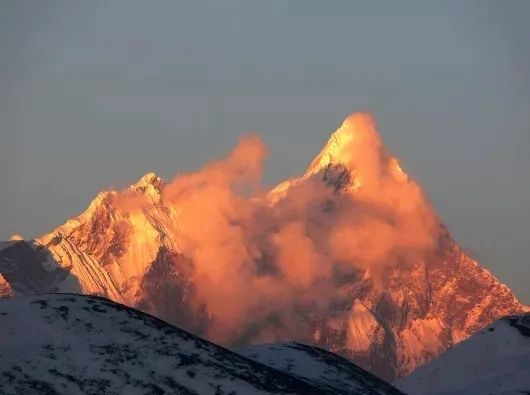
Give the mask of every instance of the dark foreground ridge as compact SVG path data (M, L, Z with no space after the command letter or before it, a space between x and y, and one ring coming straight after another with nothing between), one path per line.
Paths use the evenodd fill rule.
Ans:
M0 300L0 390L2 394L215 394L333 394L318 382L312 382L264 365L202 339L152 316L100 297L69 294L48 294L4 299ZM376 390L360 386L352 380L350 391L344 394L395 394L400 392L380 380Z
M268 344L246 347L237 351L245 356L275 369L280 370L318 387L331 394L342 395L354 393L387 394L402 394L396 389L391 387L387 383L342 357L320 348L294 342Z
M504 395L511 395L530 394L530 312L518 315L512 315L502 318L485 328L477 332L473 336L450 349L428 364L420 368L396 382L396 386L410 395L473 395L477 394Z

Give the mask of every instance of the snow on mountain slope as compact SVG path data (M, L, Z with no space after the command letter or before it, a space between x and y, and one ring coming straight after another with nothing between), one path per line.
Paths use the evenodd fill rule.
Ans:
M0 273L14 294L69 292L100 295L153 314L180 327L230 347L290 340L313 344L346 357L380 377L390 380L403 376L500 317L526 310L509 289L464 253L445 228L419 186L400 166L398 160L386 150L371 115L355 113L344 121L301 177L287 180L268 193L249 196L236 193L243 180L252 177L261 164L255 162L263 150L255 140L243 141L226 159L208 164L202 169L167 182L151 172L125 190L100 192L85 212L32 242L17 241L0 251ZM242 185L253 191L254 184Z
M299 378L321 389L325 392L332 394L342 395L363 393L378 394L402 394L398 390L343 358L337 355L316 347L291 342L286 343L269 344L250 346L235 351L251 359Z
M68 294L49 294L27 297L19 297L0 300L0 393L5 394L160 394L316 394L327 393L299 379L250 360L138 311L102 298ZM372 392L354 392L358 394L367 394Z
M484 394L497 395L507 395L526 394L530 393L530 313L516 316L508 316L499 320L476 333L468 339L456 345L429 363L396 382L396 386L410 395L480 395Z

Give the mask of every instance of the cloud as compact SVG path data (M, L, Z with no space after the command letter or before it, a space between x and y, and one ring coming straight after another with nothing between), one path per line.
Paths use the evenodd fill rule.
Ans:
M211 321L206 334L210 338L225 344L239 344L251 342L310 337L314 335L310 323L299 317L329 312L333 304L350 302L343 279L347 277L368 278L379 292L383 292L393 265L422 263L437 244L438 221L422 191L400 168L397 160L387 153L371 119L363 116L347 119L303 177L292 181L282 197L273 203L259 186L268 149L257 135L246 135L226 158L210 162L198 171L177 176L162 187L162 202L178 211L178 221L170 228L181 252L193 262L191 280L195 287L198 303L205 303ZM124 194L120 201L128 211L143 204L138 198Z

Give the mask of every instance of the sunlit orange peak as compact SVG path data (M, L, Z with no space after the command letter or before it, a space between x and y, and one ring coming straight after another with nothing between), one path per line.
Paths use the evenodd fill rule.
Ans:
M368 113L354 113L345 119L340 127L332 134L327 143L322 150L309 166L306 172L307 176L317 173L331 163L336 164L340 163L346 165L352 160L352 144L366 133L373 133L375 123L373 117Z
M132 186L137 188L140 187L146 187L150 185L158 186L161 184L162 180L157 174L153 172L149 172L139 179L134 185Z

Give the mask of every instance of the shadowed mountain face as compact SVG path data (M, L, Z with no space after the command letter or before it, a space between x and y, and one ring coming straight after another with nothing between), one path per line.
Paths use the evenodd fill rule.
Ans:
M58 264L53 257L52 253L44 246L35 242L19 241L4 242L0 249L0 297L11 296L14 294L35 294L49 292L59 292L63 291L76 292L81 292L81 287L76 277L72 275L68 267L63 267Z
M178 326L185 327L193 333L205 333L208 325L208 320L206 306L196 304L195 288L191 280L193 265L191 261L180 254L161 248L155 259L141 280L138 298L137 307L144 311L148 311L156 316L161 318Z
M35 245L50 252L56 267L69 274L48 279L47 263L36 255L28 258L32 265L25 267L25 254L11 255L0 267L6 286L19 293L48 289L101 295L126 305L138 307L215 342L230 347L281 341L295 341L312 344L340 354L380 377L391 380L409 372L496 319L525 310L512 292L462 251L445 228L419 186L384 147L371 116L354 113L333 134L302 176L290 178L265 194L255 193L266 149L257 136L245 137L225 159L215 161L192 173L180 175L167 183L151 172L125 190L100 192L85 212L36 240ZM18 272L8 268L17 261Z
M1 392L5 394L144 394L226 395L231 394L294 394L317 395L330 393L309 379L302 380L297 377L263 365L186 332L149 315L102 298L68 294L50 294L26 297L19 297L0 300L0 362ZM398 394L397 390L364 372L371 384L365 385L362 373L351 381L352 390L344 394ZM377 392L372 391L372 383Z

